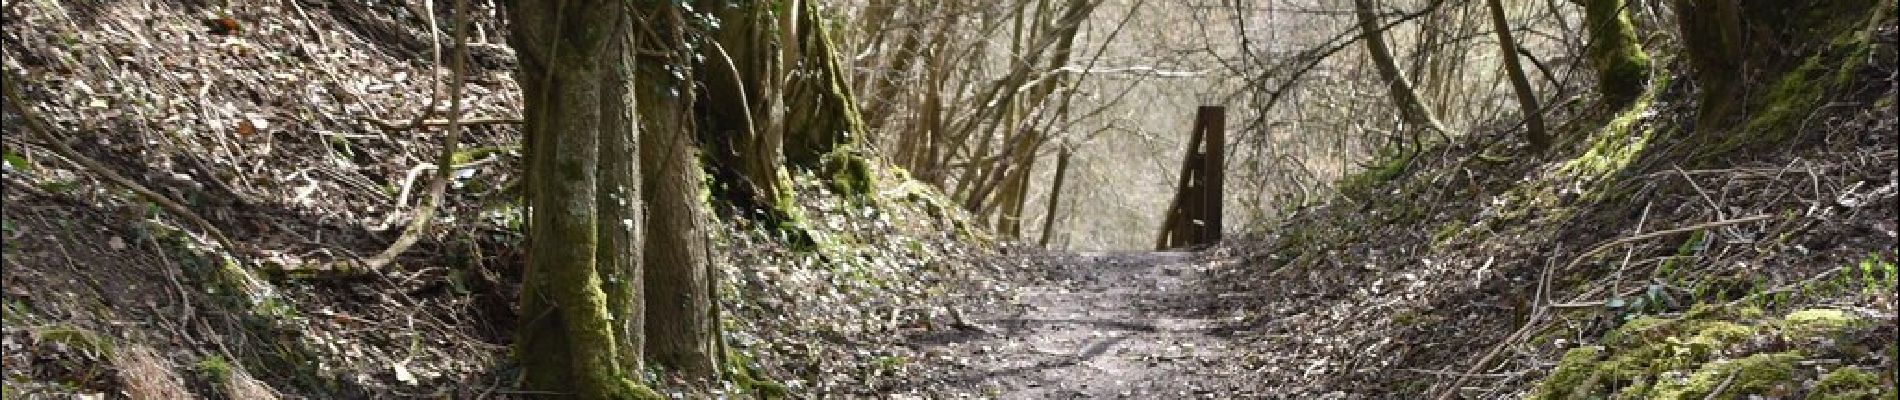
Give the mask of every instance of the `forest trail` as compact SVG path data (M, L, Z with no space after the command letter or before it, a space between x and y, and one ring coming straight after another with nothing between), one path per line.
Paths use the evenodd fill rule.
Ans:
M965 374L944 380L945 394L956 392L974 396L1013 399L1071 398L1227 398L1246 397L1244 377L1233 374L1245 354L1224 333L1234 311L1216 307L1218 296L1199 287L1207 266L1194 260L1197 253L1159 252L1053 254L1042 266L1045 274L1026 278L1009 307L967 311L969 320L986 332L953 340L933 350L964 360Z

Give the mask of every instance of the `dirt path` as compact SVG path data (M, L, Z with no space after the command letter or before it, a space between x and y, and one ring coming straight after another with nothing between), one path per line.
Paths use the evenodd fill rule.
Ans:
M1087 253L1057 256L1042 266L1048 274L1025 281L1010 306L987 310L967 310L968 319L986 331L933 343L931 352L960 358L964 374L946 377L937 395L948 397L967 396L1012 399L1081 398L1223 398L1250 397L1243 378L1232 372L1244 353L1221 333L1230 311L1213 306L1215 295L1197 287L1198 278L1207 269L1193 262L1191 253Z

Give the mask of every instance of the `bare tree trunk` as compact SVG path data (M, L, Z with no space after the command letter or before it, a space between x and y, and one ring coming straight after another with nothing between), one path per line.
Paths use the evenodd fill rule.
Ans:
M1050 188L1050 194L1039 241L1040 247L1047 248L1054 234L1055 223L1068 168L1071 156L1071 150L1066 146L1062 146L1058 156L1055 173Z
M691 76L680 77L668 67L689 62L680 10L667 2L639 6L658 42L645 44L640 48L664 52L665 56L642 56L633 74L642 84L636 92L639 101L640 131L639 167L645 172L641 186L647 208L646 229L646 248L644 253L647 320L657 322L645 325L647 358L691 379L717 379L711 293L707 291L709 284L705 217L701 207L700 185L702 177L688 117L694 96Z
M524 276L521 326L516 348L529 388L570 392L589 399L659 398L629 378L642 368L639 345L644 321L638 300L642 291L638 263L624 256L638 250L639 227L615 223L639 215L638 207L602 207L602 197L639 194L637 188L622 184L638 177L636 169L615 152L638 146L632 140L634 115L630 98L634 23L629 13L614 2L585 1L509 2L512 37L520 62L519 80L524 90L525 133L528 137L528 202L532 211L528 266Z
M1501 0L1487 0L1488 6L1500 46L1500 55L1503 59L1507 74L1512 83L1526 123L1527 136L1532 152L1541 152L1550 146L1551 139L1545 128L1538 99L1523 69L1516 51L1517 45Z
M1039 135L1034 130L1026 130L1016 142L1014 149L1010 150L1009 160L1004 161L1012 165L997 183L1004 186L1004 191L999 194L994 204L984 207L1000 207L996 232L1012 239L1021 237L1021 219L1028 190L1028 182L1036 161L1035 150L1038 146Z
M923 44L923 33L920 27L904 28L900 34L902 39L895 53L890 55L888 63L884 68L862 73L858 87L867 89L859 93L865 93L869 96L861 99L864 119L870 131L884 134L884 128L890 121L892 105L897 104L898 91L900 82L914 82L909 79L913 67L922 57L919 51ZM887 37L888 23L894 16L898 7L889 0L871 0L867 7L866 30L872 36L865 49L875 51ZM906 19L913 23L921 22L913 15L907 15Z
M1387 82L1390 94L1403 119L1408 123L1435 132L1448 133L1436 117L1417 95L1408 79L1402 74L1381 32L1379 19L1376 14L1371 0L1354 0L1356 15L1369 55L1382 79Z

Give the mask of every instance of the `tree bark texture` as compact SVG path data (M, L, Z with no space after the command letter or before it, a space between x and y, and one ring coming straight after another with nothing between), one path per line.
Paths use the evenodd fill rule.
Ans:
M644 255L647 320L653 322L645 325L647 356L657 363L694 380L717 378L713 323L705 216L699 191L703 180L691 126L689 103L694 99L689 77L678 78L669 66L686 65L681 11L668 3L640 6L659 43L644 43L640 48L659 51L665 56L642 56L633 74L642 84L636 92L640 122L640 167L644 172L641 185L648 207L645 221L647 232Z
M785 8L797 10L795 21L796 42L786 46L794 51L799 68L791 71L786 88L787 104L798 106L787 109L784 150L787 161L791 166L818 171L833 190L849 196L869 195L874 184L868 162L858 144L866 129L849 86L823 22L816 17L817 6L811 1L791 0Z
M540 1L507 3L513 44L520 60L519 81L523 87L527 164L530 254L524 278L521 321L516 347L529 389L566 391L588 399L658 398L631 379L642 366L640 343L644 319L640 304L639 263L627 258L638 251L639 226L621 221L639 221L638 187L629 184L639 173L621 152L635 147L631 91L632 17L618 3L601 1Z
M1050 188L1050 192L1039 241L1039 245L1046 249L1050 244L1056 224L1058 208L1062 198L1062 193L1071 157L1071 149L1064 145L1060 150Z
M1650 68L1650 60L1638 40L1629 16L1626 0L1586 0L1584 4L1585 12L1585 27L1589 39L1586 56L1591 60L1598 72L1598 89L1612 107L1621 107L1636 99L1645 90Z
M1895 7L1893 0L1809 0L1763 1L1717 0L1674 0L1678 26L1694 80L1701 95L1695 131L1704 138L1704 155L1719 154L1746 146L1776 144L1800 132L1803 123L1830 93L1848 86L1868 59L1872 29L1894 19ZM1841 16L1867 16L1853 19L1856 23L1842 23Z
M701 59L696 70L707 92L694 102L702 128L700 134L715 173L714 195L742 209L757 212L768 221L779 223L790 219L792 198L788 182L781 176L782 132L777 128L772 111L783 104L777 87L780 47L773 33L772 3L764 1L739 1L702 0L700 7L716 15L720 23L713 35L714 45L700 50L709 54Z

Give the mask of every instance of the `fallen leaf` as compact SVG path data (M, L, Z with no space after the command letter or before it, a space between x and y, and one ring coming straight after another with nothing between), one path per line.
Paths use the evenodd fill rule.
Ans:
M417 380L405 366L406 362L401 362L394 364L393 369L397 380L403 383L413 385L417 383Z

